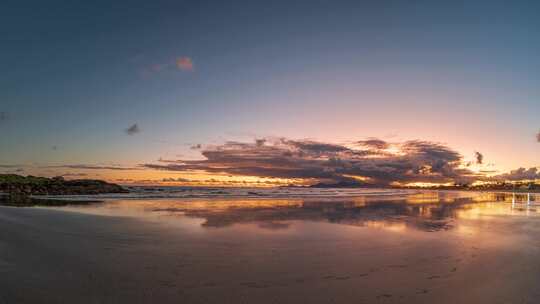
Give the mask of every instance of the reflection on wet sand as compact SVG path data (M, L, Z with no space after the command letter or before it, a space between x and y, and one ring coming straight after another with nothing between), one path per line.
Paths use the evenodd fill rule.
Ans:
M105 206L112 210L138 210L147 216L151 214L167 217L184 217L202 219L201 227L212 228L221 228L239 224L256 224L260 228L272 230L281 230L289 228L292 221L314 221L373 228L386 228L394 230L414 229L431 232L452 229L454 220L475 218L479 216L512 214L523 211L527 214L536 213L535 195L499 193L443 192L428 191L404 195L386 196L368 196L348 198L266 199L228 199L168 200L128 200L111 202Z

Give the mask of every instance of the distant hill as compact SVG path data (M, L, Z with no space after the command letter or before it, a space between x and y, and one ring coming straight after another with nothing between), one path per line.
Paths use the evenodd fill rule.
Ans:
M6 193L12 195L87 195L109 193L127 193L129 191L118 185L99 180L84 179L76 180L66 180L61 177L50 178L30 176L23 176L12 174L0 174L0 193Z
M374 187L374 185L358 182L360 181L350 180L343 180L335 183L324 183L322 182L308 186L311 188L361 188Z

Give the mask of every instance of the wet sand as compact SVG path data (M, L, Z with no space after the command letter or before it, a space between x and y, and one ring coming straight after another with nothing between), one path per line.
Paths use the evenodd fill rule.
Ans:
M540 301L540 290L536 287L540 276L540 222L535 205L513 204L504 199L492 197L477 199L438 195L433 197L337 200L239 200L181 202L168 200L138 201L115 201L84 207L50 208L26 208L0 207L0 303L536 303Z

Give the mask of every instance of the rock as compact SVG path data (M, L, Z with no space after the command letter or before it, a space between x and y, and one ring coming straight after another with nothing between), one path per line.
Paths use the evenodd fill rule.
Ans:
M99 180L92 180L88 179L78 180L66 180L61 177L48 178L29 176L23 176L11 174L0 174L0 192L6 193L13 196L26 195L86 195L110 193L128 193L129 191L118 185Z

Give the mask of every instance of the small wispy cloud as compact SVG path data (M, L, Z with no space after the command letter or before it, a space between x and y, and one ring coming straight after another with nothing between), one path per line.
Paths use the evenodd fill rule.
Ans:
M483 164L483 159L484 157L482 153L476 151L475 154L476 163L479 164Z
M131 125L131 126L124 130L126 134L131 136L141 132L141 130L136 122L135 124Z
M165 69L170 65L167 64L154 64L150 66L150 69L154 72L159 72Z
M14 168L22 166L20 165L4 164L0 164L0 168Z
M536 135L537 142L539 142L540 144L540 131L538 131L538 133Z
M165 182L194 182L194 180L183 178L164 178L160 181Z
M68 169L89 170L118 170L122 171L129 170L140 170L145 168L132 167L116 166L104 165L82 164L64 164L66 165L47 166L43 168L61 168Z
M194 70L194 63L191 57L185 56L181 56L175 59L165 62L159 63L155 63L144 66L140 71L140 75L143 77L148 77L153 75L159 73L166 71L176 69L174 70L179 70L185 72L190 72Z
M192 71L193 69L193 62L191 58L189 57L184 57L186 56L177 58L176 63L177 68L183 71Z
M0 171L1 173L10 174L19 174L23 172L24 172L24 170L23 165L17 164L0 164Z
M8 113L3 111L0 111L0 123L1 123L8 120Z
M85 177L89 175L85 173L66 173L59 176L66 177Z

